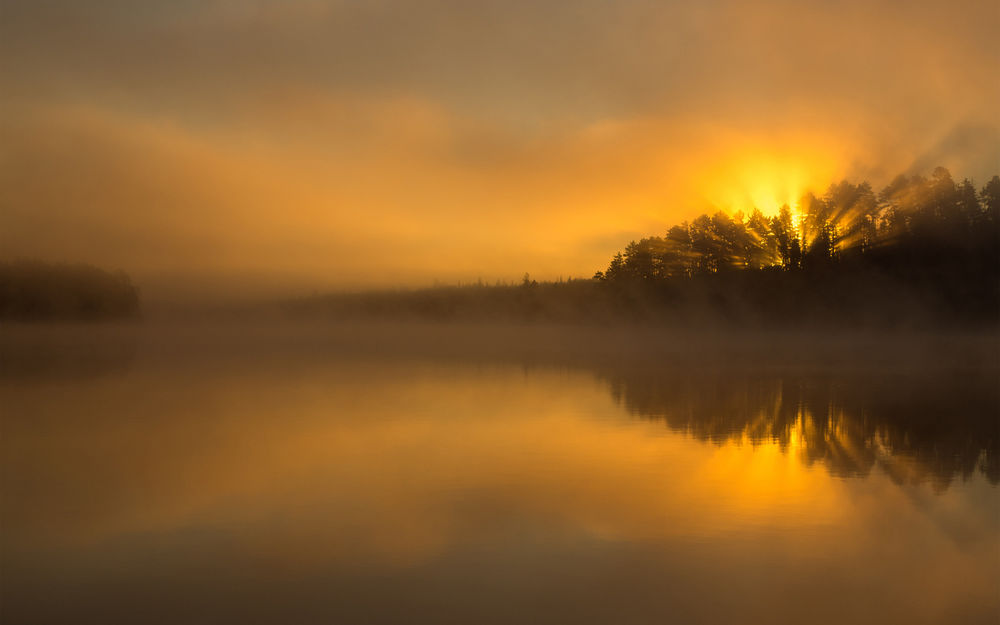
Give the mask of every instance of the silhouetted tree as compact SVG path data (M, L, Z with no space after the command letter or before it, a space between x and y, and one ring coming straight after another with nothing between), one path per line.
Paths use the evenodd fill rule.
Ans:
M0 319L29 321L50 320L94 320L135 317L139 312L138 290L131 282L128 276L121 272L110 272L88 265L52 264L35 261L0 262Z
M782 266L789 269L794 269L801 266L801 245L797 225L795 224L789 205L783 205L779 210L778 215L771 220L771 229L776 242L777 249Z
M1000 225L1000 176L994 175L983 188L981 192L982 208L986 223L995 233Z
M928 178L918 175L897 177L877 195L866 181L856 185L845 180L831 185L821 198L809 192L801 198L795 211L786 204L770 219L754 208L748 216L718 212L670 228L665 238L651 237L629 243L623 254L616 255L600 278L605 281L627 280L650 285L678 279L698 280L707 275L781 270L790 274L837 276L848 276L860 289L869 276L880 275L899 284L909 284L924 294L914 297L946 302L945 308L991 313L1000 303L999 267L1000 261L1000 176L994 176L977 195L971 179L956 185L948 169L937 167ZM801 280L787 283L802 293L811 292L831 303L837 300L831 283ZM752 282L777 294L777 282ZM776 306L777 297L771 297L768 306ZM728 288L743 288L732 282Z

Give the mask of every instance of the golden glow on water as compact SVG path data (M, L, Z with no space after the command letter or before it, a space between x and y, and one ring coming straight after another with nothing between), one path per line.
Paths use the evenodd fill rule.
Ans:
M935 493L929 484L906 483L907 461L891 462L862 478L843 479L811 456L817 417L802 409L788 430L772 437L734 431L722 442L700 441L657 420L635 419L613 398L606 384L589 373L503 367L343 361L319 366L281 362L255 366L139 368L125 375L71 383L54 393L46 385L3 390L4 412L25 417L4 422L3 473L31 487L5 491L3 551L48 566L49 559L81 558L94 570L105 570L104 558L125 557L143 545L173 544L196 567L220 565L197 537L261 568L304 579L335 567L416 576L468 553L486 561L457 575L481 574L501 552L525 550L561 577L565 548L625 554L637 548L651 560L620 565L628 584L638 584L650 569L699 553L691 571L710 566L710 577L727 577L747 563L764 563L776 588L818 574L851 580L862 565L882 579L902 578L927 614L942 615L956 597L987 597L997 563L983 555L1000 546L989 516L981 510L984 481ZM943 563L966 572L962 586L938 575L912 576L917 563ZM835 412L828 453L857 453ZM757 419L752 431L769 431ZM699 586L689 592L718 592Z
M400 379L375 394L350 394L350 380L362 372L339 371L328 374L339 383L328 388L324 376L297 387L293 395L222 386L194 388L214 413L196 416L207 442L190 439L194 416L178 419L169 405L153 416L152 430L114 421L97 432L66 431L62 437L29 438L6 462L23 462L36 471L52 462L45 450L60 449L60 468L46 470L64 489L69 483L90 490L75 518L48 519L55 527L29 518L15 519L15 527L45 541L96 541L115 533L160 530L192 522L209 514L245 519L265 518L285 505L311 513L284 530L307 535L282 537L303 544L303 556L324 557L317 543L336 548L344 509L352 511L349 526L363 534L350 540L390 560L432 556L468 521L454 516L470 493L503 506L621 539L741 533L748 527L783 529L836 526L852 515L848 490L819 463L803 463L802 417L789 434L787 448L775 441L753 442L746 433L723 444L699 444L656 423L628 421L602 388L578 376L534 373L530 383L509 372ZM86 471L82 453L99 455L105 479L94 483ZM72 409L57 403L47 407L54 412ZM78 448L72 443L83 435L88 444ZM398 518L406 518L405 532L396 528Z
M343 547L343 530L362 533L350 537L350 544L392 561L428 557L443 549L455 530L475 531L458 512L469 494L501 506L619 540L736 533L747 524L780 529L830 525L844 514L844 492L819 465L808 467L774 443L752 445L738 441L719 446L698 444L655 423L621 421L620 410L601 387L578 377L536 373L532 384L525 384L517 374L499 372L484 376L394 381L387 402L375 396L356 397L345 407L344 386L329 390L316 383L297 390L292 404L287 396L253 396L228 388L198 389L218 411L202 426L212 445L190 440L191 421L155 417L153 432L143 433L131 423L116 423L96 434L67 431L65 439L46 437L6 460L49 464L44 447L64 453L58 483L91 490L74 518L54 519L54 528L29 518L15 520L16 526L46 542L94 542L119 533L161 531L216 514L236 520L264 519L285 506L310 511L310 516L282 529L285 556L289 542L301 544L301 557L324 558ZM96 483L78 469L85 459L73 457L73 442L83 434L89 441L78 453L99 454L109 479ZM407 519L403 531L396 526L399 518Z

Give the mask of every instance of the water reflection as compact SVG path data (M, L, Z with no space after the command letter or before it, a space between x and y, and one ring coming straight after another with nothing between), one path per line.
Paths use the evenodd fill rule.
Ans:
M997 395L983 367L788 367L780 362L664 358L588 350L498 348L427 347L442 344L437 329L428 341L408 344L397 337L317 336L149 337L135 332L90 343L97 352L121 340L95 362L121 362L91 375L67 375L79 356L61 360L60 337L45 338L47 358L61 362L13 375L15 357L0 380L4 620L11 622L593 622L645 622L676 618L689 622L991 622L997 611L996 436L985 415L997 413Z
M944 489L956 475L966 479L979 470L995 485L1000 479L998 424L1000 393L993 369L887 371L858 373L842 368L809 375L793 370L763 372L728 366L695 369L677 367L605 370L599 374L609 382L613 394L632 414L664 422L671 428L714 443L734 441L755 445L772 442L809 464L820 461L836 476L865 476L877 465L898 482L932 479L937 488Z

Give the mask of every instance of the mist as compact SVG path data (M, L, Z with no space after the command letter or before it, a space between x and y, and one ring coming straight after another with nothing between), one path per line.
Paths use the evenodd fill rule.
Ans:
M903 12L892 2L803 2L666 4L662 3L420 3L215 2L77 3L56 1L5 3L0 21L0 88L4 93L0 129L0 255L95 264L128 271L151 299L224 290L243 296L354 288L518 279L527 270L540 279L587 277L627 242L712 209L770 211L843 178L869 180L877 189L900 172L924 173L940 164L982 183L1000 165L1000 88L994 79L1000 55L994 36L1000 21L993 2L911 3Z

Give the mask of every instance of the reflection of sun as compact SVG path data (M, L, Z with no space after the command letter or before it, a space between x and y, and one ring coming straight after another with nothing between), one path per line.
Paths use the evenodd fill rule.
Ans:
M803 434L801 428L801 418L800 416L789 430L788 437L788 450L794 453L804 446Z

